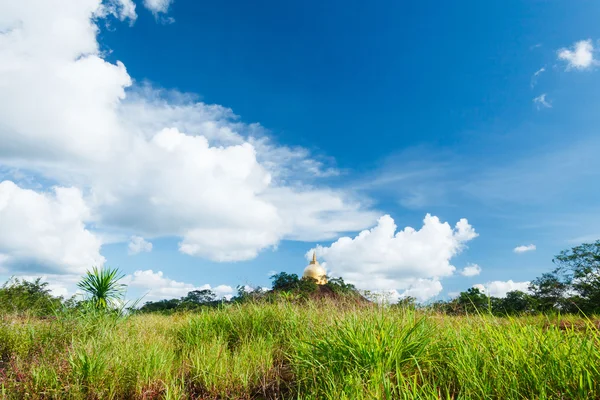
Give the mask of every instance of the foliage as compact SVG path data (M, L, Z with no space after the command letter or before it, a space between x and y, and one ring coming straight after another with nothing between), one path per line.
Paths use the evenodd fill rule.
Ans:
M482 312L490 309L490 299L478 288L472 287L465 292L461 292L458 297L456 301L457 305L459 306L461 311L468 313Z
M534 297L524 292L516 290L517 291L511 291L506 294L505 298L498 299L496 307L492 309L497 313L508 315L513 315L531 313L535 311L537 304Z
M205 307L215 307L222 303L222 300L218 300L216 294L209 289L189 291L187 295L178 299L161 300L153 302L151 301L146 302L139 310L139 312L157 312L168 313L178 311L184 311L199 310Z
M6 281L0 289L0 313L28 313L32 315L45 316L52 315L61 305L62 298L52 296L48 287L48 282L42 282L41 277L33 281L21 280L16 278Z
M560 280L560 279L555 273L546 273L532 281L529 288L536 300L538 311L547 312L558 308L566 290L568 289L568 285Z
M585 243L569 250L565 250L555 257L553 261L557 266L555 273L561 276L563 280L577 296L577 306L585 313L600 312L600 239L594 243Z
M100 310L106 310L110 308L116 307L121 299L125 289L125 285L118 282L125 276L116 269L104 268L100 269L93 267L92 271L88 271L82 279L77 285L81 290L89 296L89 300L94 307Z
M297 274L289 274L285 272L282 272L269 276L272 281L272 286L273 290L280 291L290 291L298 288L300 284L300 280Z
M328 278L327 282L324 286L331 288L335 293L344 294L353 294L357 293L357 289L353 284L345 283L342 277L332 278Z

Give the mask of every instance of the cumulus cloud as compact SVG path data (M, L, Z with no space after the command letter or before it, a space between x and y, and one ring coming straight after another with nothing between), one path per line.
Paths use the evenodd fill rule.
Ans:
M132 236L128 245L128 254L133 255L143 252L151 252L153 245L140 236Z
M14 184L12 192L27 193L40 204L56 204L42 189L49 182L57 185L56 194L68 192L80 213L67 230L59 216L43 216L50 226L39 227L17 223L13 229L23 231L0 236L0 247L4 265L29 265L34 243L38 243L37 260L47 266L52 265L66 273L96 264L101 265L103 258L99 255L100 241L88 227L93 225L96 232L108 231L122 237L180 237L180 252L217 261L235 261L251 259L264 249L277 246L280 240L321 240L332 239L347 231L357 231L373 224L378 214L369 210L367 203L346 191L320 187L317 178L335 175L335 170L315 159L304 149L276 145L259 124L244 124L229 108L198 102L193 95L153 88L148 85L134 85L123 63L105 61L97 39L98 19L111 15L132 19L134 10L130 1L64 0L59 7L47 0L23 0L12 4L0 3L0 142L0 168L8 168L38 182L38 194ZM53 251L45 250L48 235L59 237L63 231L77 239L71 244L63 244ZM157 10L169 9L163 2L149 2ZM29 240L16 242L24 234Z
M105 258L100 255L101 240L84 226L90 217L90 212L84 201L80 190L73 188L57 187L48 193L40 193L19 187L11 181L0 182L0 219L2 226L0 230L0 260L2 267L14 272L34 271L48 273L60 271L67 273L82 273L92 266L102 266Z
M552 104L546 99L546 94L544 93L539 96L534 98L533 101L536 106L538 109L545 108L552 108Z
M461 271L461 275L468 277L476 276L480 274L481 272L481 268L479 265L475 264L471 264L467 266Z
M594 58L594 47L591 40L589 39L576 42L571 49L563 48L558 51L558 57L559 59L567 62L567 70L573 69L584 70L589 68L597 64L597 62Z
M522 253L536 250L536 246L533 244L529 244L531 245L523 245L515 247L513 250L516 253Z
M446 222L441 222L437 217L426 214L423 225L419 230L409 227L396 231L397 226L389 215L382 216L374 228L360 232L357 237L342 237L328 247L319 246L307 252L307 256L316 250L319 257L325 260L333 275L338 275L363 289L396 290L400 296L412 296L424 300L440 293L442 289L440 278L452 275L456 268L450 263L451 259L465 248L467 242L479 236L465 218L461 219L453 228Z
M529 281L523 282L515 282L511 280L506 281L495 281L489 282L485 284L477 284L472 287L477 288L484 293L494 297L499 297L501 298L506 297L507 292L519 290L518 291L528 292L528 288L530 283Z
M139 270L130 275L126 276L122 281L132 288L136 288L145 291L145 300L154 301L164 299L178 298L186 296L188 292L196 290L211 290L220 298L227 298L231 297L234 291L232 287L225 285L220 285L213 288L209 285L196 286L192 284L176 281L164 276L163 271L143 270Z

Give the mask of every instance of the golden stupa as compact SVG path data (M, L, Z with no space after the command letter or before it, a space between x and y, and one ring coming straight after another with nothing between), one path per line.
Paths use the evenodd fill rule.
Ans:
M311 278L315 280L317 284L322 285L327 283L326 272L324 268L319 264L316 258L316 252L313 253L313 258L309 265L305 269L303 275L304 278Z

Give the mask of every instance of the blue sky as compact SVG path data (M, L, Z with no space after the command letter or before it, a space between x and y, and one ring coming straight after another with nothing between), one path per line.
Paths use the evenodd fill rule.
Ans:
M0 54L15 62L0 72L0 81L18 100L0 99L0 112L10 121L0 126L0 137L6 150L0 152L0 179L16 184L3 193L14 209L0 202L0 222L25 227L22 240L0 235L0 273L5 277L43 275L63 292L72 293L77 274L90 262L119 267L128 277L134 295L151 292L150 298L179 294L192 287L245 284L267 286L271 271L303 272L308 250L316 248L329 270L367 288L430 299L442 298L476 284L487 284L495 294L526 286L526 282L551 269L551 257L567 247L600 238L598 132L600 93L598 54L600 3L591 1L401 2L282 2L130 0L67 2L45 11L42 1L27 0L28 5L0 20L1 35L15 40L0 42ZM342 246L337 240L377 226L377 218L388 214L400 231L408 226L419 230L427 213L438 218L429 234L395 240L372 233L369 239ZM133 235L153 244L135 255L128 248ZM460 238L454 225L463 217L475 233ZM27 62L38 59L40 83L31 82ZM51 217L58 210L79 210L74 221ZM215 159L209 180L195 163ZM75 189L68 202L59 202L56 187ZM480 267L479 275L463 276L459 271L474 263ZM52 56L41 50L54 45L63 50ZM535 250L517 253L515 247L535 244ZM211 155L196 141L205 137ZM50 228L38 229L35 221L43 220ZM81 26L97 24L96 32ZM186 144L174 154L181 138ZM64 245L74 237L78 246ZM58 250L44 247L59 242ZM38 127L31 120L46 121Z

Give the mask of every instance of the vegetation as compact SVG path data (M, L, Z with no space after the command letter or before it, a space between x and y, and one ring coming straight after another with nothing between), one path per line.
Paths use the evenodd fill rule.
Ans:
M116 306L121 299L126 286L118 281L125 276L116 269L105 268L101 269L94 267L92 271L88 271L82 280L77 285L82 291L88 295L88 300L96 309L107 309Z
M4 284L0 289L0 314L26 314L40 316L51 315L55 310L61 306L61 298L53 297L50 293L47 282L43 282L39 278L32 282L25 280L11 279Z
M587 399L600 397L600 335L592 322L576 317L561 320L542 316L507 318L487 315L445 316L435 313L369 304L343 303L326 300L292 303L285 301L236 303L172 315L138 314L116 320L108 314L50 319L6 317L0 325L0 393L7 399L35 398L170 399L248 399L252 398L303 399L483 399Z
M121 275L115 270L91 270L79 286L87 289L85 301L65 300L51 296L45 283L12 280L0 288L0 399L444 399L600 399L600 324L593 314L598 312L599 242L565 251L555 258L556 270L533 281L530 293L514 291L501 299L490 297L473 287L452 300L419 307L410 297L393 306L367 302L354 287L338 278L323 286L284 272L273 276L273 290L247 290L241 286L232 300L219 299L209 290L193 291L179 299L148 302L137 311L128 313L111 312L121 304L124 287L117 281Z

